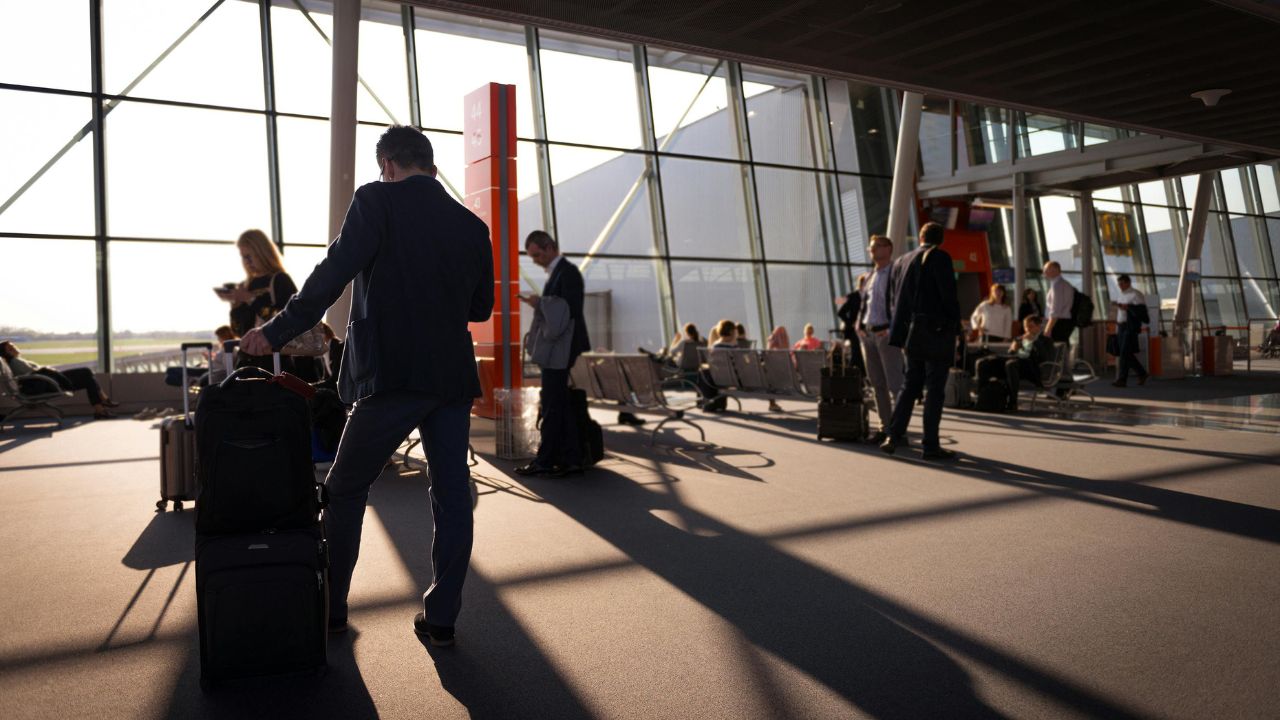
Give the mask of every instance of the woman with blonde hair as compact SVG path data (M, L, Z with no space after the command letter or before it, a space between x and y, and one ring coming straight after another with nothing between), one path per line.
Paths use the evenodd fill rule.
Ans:
M277 314L297 291L296 285L284 268L281 253L262 230L250 229L241 234L236 244L246 276L240 283L230 283L214 290L219 298L231 304L229 325L235 336L240 337L250 330L265 323ZM269 356L264 363L257 358L242 358L239 364L250 364L271 368ZM293 364L282 358L283 362L291 368Z

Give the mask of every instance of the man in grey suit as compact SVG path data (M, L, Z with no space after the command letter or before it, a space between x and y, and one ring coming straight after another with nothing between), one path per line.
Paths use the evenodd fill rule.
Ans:
M893 400L900 392L904 376L902 350L889 344L889 332L892 316L892 262L893 244L890 238L880 235L872 235L869 250L875 266L861 286L861 302L856 324L868 379L874 389L877 413L880 422L878 431L870 441L878 445L887 438L893 411Z
M423 596L423 611L414 618L414 631L435 645L451 645L472 549L473 525L467 454L471 404L481 393L468 323L488 320L494 303L492 251L486 224L449 196L437 180L432 145L418 129L394 125L381 136L375 151L383 179L356 190L340 233L299 291L273 320L243 336L242 347L247 354L265 354L315 325L353 279L350 320L339 378L339 393L345 403L354 404L326 482L331 500L325 516L330 548L330 631L346 630L348 609L347 596L358 554L364 512L371 486L394 451L415 427L419 430L429 464L434 533L432 556L434 580Z

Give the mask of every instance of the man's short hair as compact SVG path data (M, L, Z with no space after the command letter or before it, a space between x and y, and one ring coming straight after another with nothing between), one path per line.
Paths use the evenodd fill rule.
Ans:
M1122 274L1117 277L1117 282L1121 282L1130 283L1132 282L1130 276L1126 274Z
M433 148L429 139L419 129L409 126L393 125L382 134L376 145L376 157L380 165L386 159L403 168L414 168L428 172L435 166Z
M893 247L893 243L892 239L884 235L873 234L870 238L869 242L869 246L886 245L891 248Z
M534 230L527 235L525 242L526 249L530 245L535 245L541 249L545 249L549 248L558 250L558 243L550 234L542 230Z
M724 319L719 322L717 327L718 333L722 338L729 335L736 333L736 325L732 320Z
M1061 267L1060 262L1053 260L1046 262L1044 268L1048 269L1052 268L1061 272Z
M1043 326L1044 322L1043 317L1036 315L1030 315L1024 318L1024 323L1030 323L1034 324L1038 326Z
M921 243L929 245L939 245L943 243L945 232L945 228L940 224L936 222L929 222L920 228L919 238Z

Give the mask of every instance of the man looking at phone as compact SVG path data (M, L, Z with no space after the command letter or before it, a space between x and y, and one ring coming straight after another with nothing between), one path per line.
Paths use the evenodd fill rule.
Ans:
M517 473L524 475L548 474L554 477L582 474L582 431L571 409L568 383L570 370L579 355L590 347L583 311L585 288L583 278L578 268L560 254L556 240L548 233L536 229L526 238L526 252L535 263L547 271L548 277L542 296L562 298L567 303L573 328L568 363L565 369L541 368L541 405L543 416L540 445L535 460L516 469ZM540 299L537 294L520 295L522 300L536 309Z

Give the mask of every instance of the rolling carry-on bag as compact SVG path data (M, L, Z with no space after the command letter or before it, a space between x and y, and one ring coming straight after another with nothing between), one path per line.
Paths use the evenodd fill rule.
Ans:
M195 530L202 535L310 528L316 521L319 491L312 458L310 409L307 396L315 390L296 377L249 366L232 371L221 383L205 388L195 414L200 485ZM226 356L229 364L235 341L229 341Z
M859 442L865 439L869 433L869 413L867 405L861 402L832 402L823 400L818 403L818 440L828 438L833 440Z
M242 367L205 391L197 409L196 428L200 459L201 489L197 505L196 578L202 689L209 690L224 680L319 670L325 666L328 607L328 550L319 514L325 505L324 487L316 483L311 454L311 427L306 395L311 387L295 377L279 373L279 353L274 354L276 374L254 367ZM236 340L226 344L226 361L229 367Z
M160 499L156 504L157 512L163 512L171 501L175 511L183 511L183 502L192 502L197 499L198 487L195 429L190 403L190 394L187 354L189 350L198 348L206 350L212 363L212 344L205 342L182 343L181 389L183 400L183 414L179 417L163 418L160 428Z
M319 671L326 665L328 606L328 550L321 526L317 522L312 528L264 533L245 533L198 537L196 549L196 585L201 654L201 687L211 691L220 681L270 675Z

